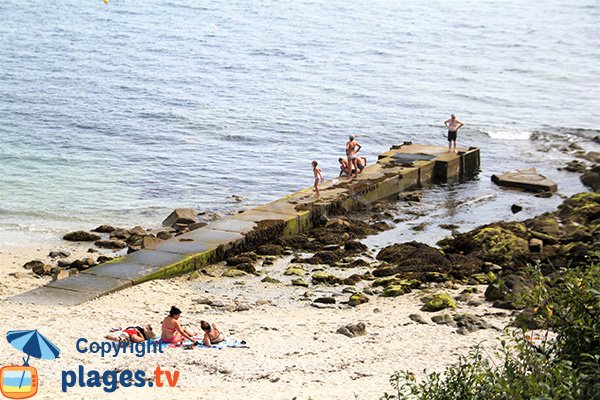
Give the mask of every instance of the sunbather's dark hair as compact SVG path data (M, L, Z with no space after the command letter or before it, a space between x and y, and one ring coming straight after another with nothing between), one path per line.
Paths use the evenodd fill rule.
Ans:
M175 306L172 306L170 311L169 314L170 317L173 317L177 315L181 314L181 310Z
M210 332L212 329L211 324L206 321L201 321L201 328L203 331Z

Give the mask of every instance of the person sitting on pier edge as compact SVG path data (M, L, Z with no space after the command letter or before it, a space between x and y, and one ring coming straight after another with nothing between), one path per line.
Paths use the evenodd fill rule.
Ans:
M349 135L349 140L346 144L346 151L348 166L348 176L354 175L356 178L358 175L358 158L357 154L362 147L355 139L355 135Z
M340 164L340 172L339 176L341 177L343 174L350 175L355 173L355 172L354 168L349 174L348 169L348 162L342 158L340 157L338 160ZM366 167L367 161L366 157L358 157L357 159L358 169L359 169L358 173L361 173L364 168Z
M214 323L212 324L206 321L201 321L201 328L204 332L203 344L206 346L210 346L212 344L216 344L221 342L225 340L223 333L219 331L217 327Z
M193 341L192 337L195 335L187 329L181 326L178 320L181 314L181 310L174 306L172 306L168 316L163 320L162 325L162 331L161 340L165 343L181 343L185 338Z

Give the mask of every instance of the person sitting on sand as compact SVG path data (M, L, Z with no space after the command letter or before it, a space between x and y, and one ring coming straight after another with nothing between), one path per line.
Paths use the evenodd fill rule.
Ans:
M348 162L342 158L340 157L338 160L340 164L340 172L339 176L341 177L343 174L350 175L355 173L355 171L353 168L351 172L348 171ZM364 157L358 157L357 160L358 167L359 171L360 174L365 167L366 167L367 159Z
M187 329L181 326L178 320L181 314L181 310L174 306L172 306L168 316L163 320L162 325L162 329L161 340L166 343L181 343L185 338L193 341L192 337L195 335Z
M117 341L122 342L130 342L138 343L147 340L151 339L155 339L157 335L153 331L152 327L149 325L145 325L144 327L138 326L131 326L124 329L117 335L113 334L106 335L105 338L109 340Z
M223 333L219 331L217 327L214 323L212 324L206 321L201 321L201 328L204 332L203 344L206 346L210 346L212 344L216 344L221 342L225 340Z

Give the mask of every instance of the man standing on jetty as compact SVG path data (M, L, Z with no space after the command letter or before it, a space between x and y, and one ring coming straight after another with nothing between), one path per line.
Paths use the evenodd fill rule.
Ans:
M454 143L454 152L457 153L456 147L457 133L458 129L464 125L461 121L456 118L454 114L451 114L451 117L443 123L448 128L448 152L451 152L451 147L453 141Z

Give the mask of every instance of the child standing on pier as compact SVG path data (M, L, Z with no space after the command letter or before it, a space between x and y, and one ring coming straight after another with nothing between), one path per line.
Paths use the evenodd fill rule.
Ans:
M315 160L312 162L314 178L314 185L315 197L320 197L320 193L318 187L320 182L324 181L323 176L321 170L318 166L318 162Z

